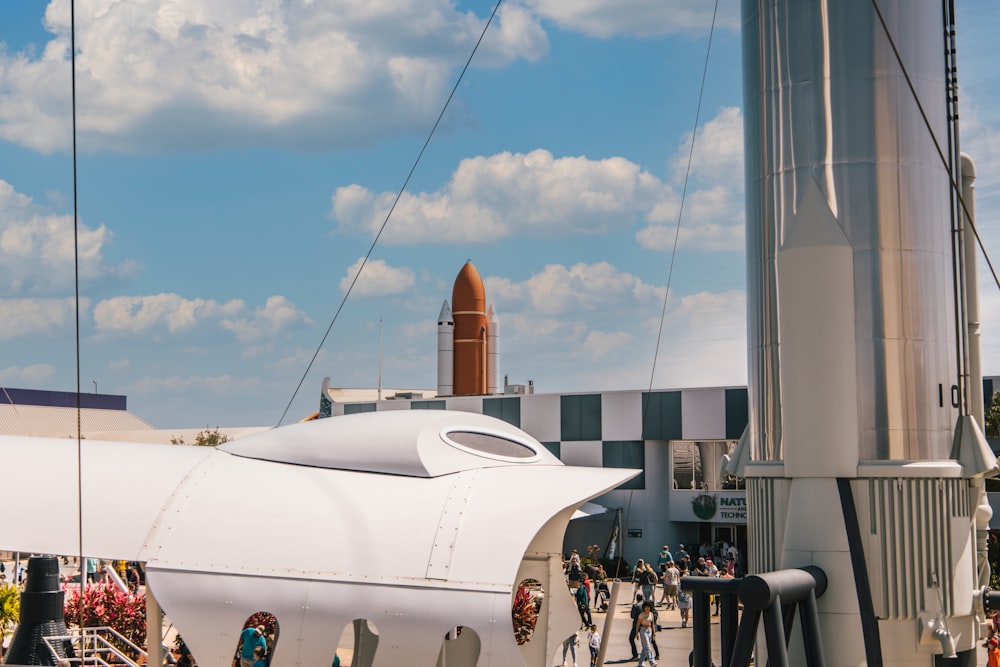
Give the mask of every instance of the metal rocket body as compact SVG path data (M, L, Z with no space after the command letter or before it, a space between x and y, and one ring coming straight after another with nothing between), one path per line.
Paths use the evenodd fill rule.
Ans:
M743 0L743 28L751 463L746 466L752 568L761 571L815 564L825 570L832 586L820 603L828 665L926 664L946 650L929 631L944 622L959 651L974 651L983 619L975 601L981 577L975 562L976 536L982 513L975 480L996 467L982 451L974 420L965 431L975 456L959 455L955 429L960 417L959 352L949 179L870 0ZM949 137L942 3L931 0L880 0L879 5L936 137Z

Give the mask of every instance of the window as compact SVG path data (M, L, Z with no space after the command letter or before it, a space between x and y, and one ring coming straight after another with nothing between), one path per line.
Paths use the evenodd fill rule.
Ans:
M524 443L489 433L465 431L448 431L445 435L446 440L464 450L473 453L504 459L532 459L537 458L538 454L535 449Z
M363 619L355 619L352 623L346 626L342 631L335 655L341 658L341 664L351 667L372 667L379 640L378 628L369 620Z
M355 403L353 404L344 404L344 414L353 414L369 412L376 412L376 403Z
M415 410L419 409L432 410L445 410L445 400L413 400L411 403L411 409Z
M745 483L742 478L720 478L720 462L724 454L731 455L737 444L737 440L720 440L718 441L674 441L670 443L672 464L673 486L674 490L707 490L711 491L745 489Z
M443 641L437 663L437 667L449 667L453 665L470 666L478 664L481 648L481 641L478 635L471 627L459 626L447 632Z
M727 389L725 393L725 404L726 432L725 434L727 439L739 439L742 435L745 428L748 422L748 392L746 388L739 388L737 389Z
M643 393L642 398L643 422L643 438L649 440L669 440L682 438L681 392L676 391L662 392Z
M503 398L484 398L482 410L483 414L497 418L520 428L520 397L505 397Z
M277 643L279 632L279 628L277 620L273 614L265 611L258 611L248 617L238 638L234 662L238 665L241 658L251 660L257 659L255 651L259 651L261 660L262 658L269 666Z
M624 468L644 470L644 441L603 441L602 465L607 468ZM640 475L620 485L618 489L645 489L645 475L643 471Z
M561 442L542 442L541 444L554 456L561 459Z
M517 644L521 646L529 642L534 634L542 604L545 597L545 592L541 582L529 578L520 582L516 588L512 604L512 621L514 636Z
M590 395L561 395L561 441L592 441L601 440L602 434L601 407L601 397L598 393Z

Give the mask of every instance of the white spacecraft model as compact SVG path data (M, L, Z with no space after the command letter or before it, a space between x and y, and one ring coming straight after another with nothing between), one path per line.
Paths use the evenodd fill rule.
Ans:
M512 602L521 582L533 579L535 590L565 593L561 551L566 526L581 504L635 476L639 470L566 467L531 436L503 421L473 413L419 410L360 414L306 422L255 434L215 448L83 440L78 469L75 440L0 437L0 458L19 461L17 473L4 481L5 498L40 501L17 503L44 509L9 513L0 532L0 549L59 554L82 553L89 556L146 562L148 586L202 665L230 665L245 619L259 610L275 615L280 630L271 665L330 665L343 630L353 624L368 641L354 656L354 667L407 665L502 666L549 664L563 640L577 628L579 620L569 594L544 595L532 639L519 646L512 623ZM362 621L372 622L379 632L375 640ZM82 512L78 512L78 479L82 479Z

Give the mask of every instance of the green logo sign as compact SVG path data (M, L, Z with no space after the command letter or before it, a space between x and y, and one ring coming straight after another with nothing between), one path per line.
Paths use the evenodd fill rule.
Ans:
M700 494L692 500L692 506L694 513L698 518L706 521L712 519L716 512L716 500L714 496L707 494Z

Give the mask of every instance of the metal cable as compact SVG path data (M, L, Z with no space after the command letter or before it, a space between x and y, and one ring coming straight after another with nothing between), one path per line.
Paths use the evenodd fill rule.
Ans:
M324 344L375 248L388 223L390 218L407 186L438 127L477 51L503 0L497 0L496 4L441 110L422 146L379 229L342 299L330 323L321 339L280 418L275 426L280 426L284 420Z
M70 34L71 60L72 149L73 197L74 276L75 312L75 337L76 411L77 431L76 435L77 465L78 525L78 541L80 572L79 593L80 597L79 616L79 625L82 630L84 624L85 599L84 592L86 578L85 573L86 568L83 551L83 501L82 486L83 482L82 463L82 433L80 335L80 297L79 274L78 213L77 124L76 89L76 41L75 18L75 0L70 0L71 26Z
M656 364L661 343L675 260L677 252L679 234L690 175L694 149L704 92L718 7L718 0L715 1L711 26L706 52L693 129L690 144L677 221L668 271L666 287L651 371L647 396L651 394L655 375ZM645 431L646 415L650 399L646 398L643 405L642 426Z
M12 409L12 411L15 417L21 424L26 435L32 435L36 432L33 427L20 413L14 401L10 395L5 385L0 388Z

